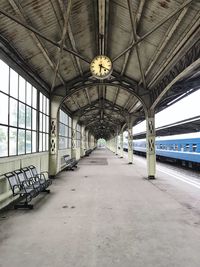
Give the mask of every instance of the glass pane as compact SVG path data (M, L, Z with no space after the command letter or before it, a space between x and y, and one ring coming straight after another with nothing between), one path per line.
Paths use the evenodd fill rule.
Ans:
M7 124L8 124L8 96L2 93L0 93L0 123Z
M25 154L25 130L20 130L19 128L18 133L18 154Z
M37 108L37 89L33 87L32 88L32 106L35 108Z
M26 107L26 127L27 129L31 129L31 114L32 116L31 112L31 108L27 106Z
M10 95L16 98L18 98L18 75L14 70L10 69Z
M10 128L9 131L9 155L16 155L17 153L17 129L15 128Z
M71 138L71 128L70 127L68 132L69 134L69 138Z
M63 149L64 147L64 139L66 138L62 137L59 137L59 149Z
M44 133L43 135L43 151L47 150L46 149L46 137Z
M65 124L68 125L69 125L69 116L67 114Z
M46 116L46 132L49 133L49 118L50 117Z
M32 85L31 84L27 82L26 89L26 103L29 105L33 104L32 103Z
M40 108L39 109L42 113L43 107L42 109L43 105L43 95L44 94L40 93Z
M44 114L40 113L40 117L39 126L40 131L42 131L43 127L43 120L42 122L43 115Z
M46 98L47 97L43 96L43 113L46 113Z
M8 127L2 126L0 124L0 157L4 156L8 156Z
M50 135L46 134L46 149L48 152L49 148L49 136Z
M68 126L65 126L65 136L68 137Z
M32 152L36 152L36 132L33 131L32 134Z
M10 117L10 125L15 126L17 126L17 122L18 108L18 101L14 99L10 98L10 115L9 113Z
M0 61L0 80L1 82L0 86L0 90L5 92L8 93L9 79L9 68L7 64L5 64L1 59Z
M47 110L46 114L49 115L49 99L48 98L46 99L47 103Z
M36 110L32 109L32 129L35 130L36 130Z
M71 137L68 141L68 148L71 148Z
M43 132L46 132L46 117L43 113Z
M26 131L26 153L31 153L31 131Z
M72 123L71 117L69 117L69 127L71 127L71 123Z
M19 76L19 100L23 102L25 102L26 91L26 87L24 86L26 86L25 79L23 77Z
M40 133L39 136L39 150L41 153L42 149L42 133Z
M59 128L59 135L64 136L64 125L60 123Z
M19 103L19 127L25 128L25 105L21 103Z

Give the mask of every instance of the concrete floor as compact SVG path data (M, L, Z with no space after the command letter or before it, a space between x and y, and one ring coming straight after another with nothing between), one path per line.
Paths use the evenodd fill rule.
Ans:
M82 160L78 169L73 172L61 172L51 187L51 194L38 197L36 201L34 210L11 210L0 214L0 267L22 266L34 267L38 266L45 267L118 267L180 267L200 267L200 216L182 205L163 190L143 178L147 175L145 168L138 168L136 164L130 165L126 164L126 160L117 158L114 154L106 150L95 150L90 157Z

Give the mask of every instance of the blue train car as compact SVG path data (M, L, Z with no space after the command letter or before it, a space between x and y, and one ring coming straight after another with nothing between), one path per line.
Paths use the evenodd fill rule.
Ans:
M157 159L164 160L172 162L180 162L183 166L187 166L191 168L194 167L200 167L200 138L188 138L182 139L184 138L174 139L162 138L158 139L157 137L155 147L156 145L156 155ZM137 140L133 141L133 151L135 154L144 155L146 154L146 139L140 139L142 140Z

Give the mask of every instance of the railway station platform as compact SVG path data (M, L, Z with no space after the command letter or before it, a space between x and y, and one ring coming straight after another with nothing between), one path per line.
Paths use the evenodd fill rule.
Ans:
M58 174L51 187L51 194L39 196L35 201L33 210L9 210L0 214L0 267L22 266L64 267L143 267L166 267L170 266L183 267L198 267L200 260L200 225L199 214L183 205L162 188L156 182L145 179L146 175L146 169L141 167L136 160L133 165L128 165L126 158L121 159L110 151L106 149L97 149L88 157L83 158L74 172L64 171ZM162 173L160 183L165 178L167 174ZM174 193L178 195L179 191Z

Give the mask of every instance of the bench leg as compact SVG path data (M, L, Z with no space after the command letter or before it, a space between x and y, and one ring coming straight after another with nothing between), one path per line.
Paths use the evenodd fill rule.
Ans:
M50 193L50 190L49 189L45 189L40 192L43 192Z
M31 204L29 204L26 202L22 203L19 203L14 205L14 209L22 208L29 209L33 209L33 205Z

